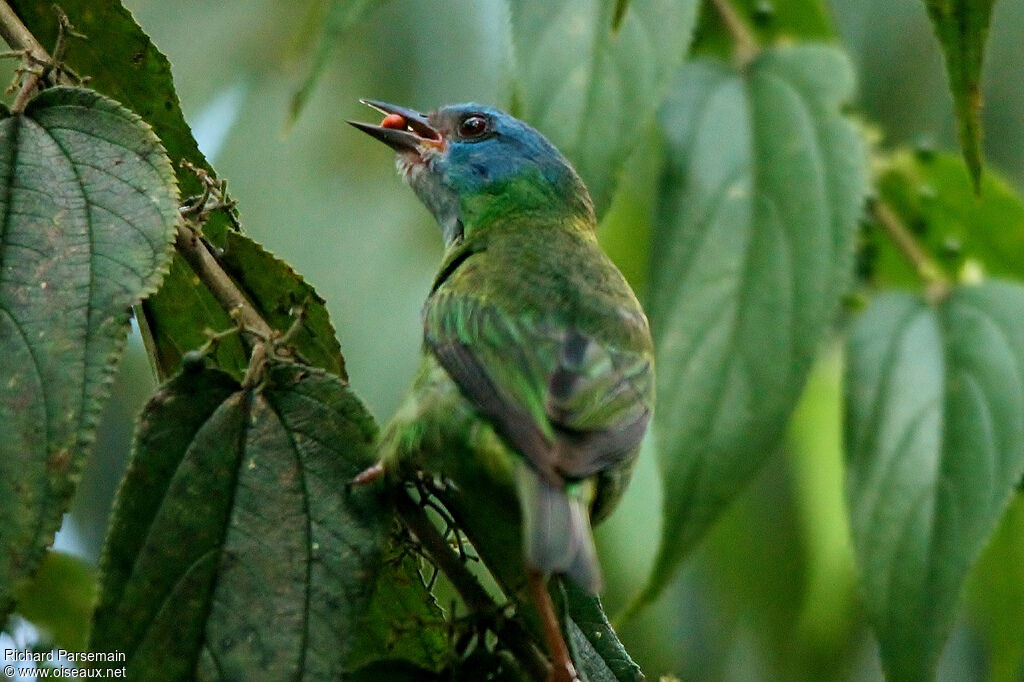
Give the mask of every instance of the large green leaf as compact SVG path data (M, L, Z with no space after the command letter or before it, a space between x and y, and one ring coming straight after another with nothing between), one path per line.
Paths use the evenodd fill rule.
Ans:
M172 171L160 144L147 125L117 103L88 90L57 87L39 94L19 116L0 110L0 424L4 425L0 446L0 554L0 618L10 610L10 598L41 559L67 507L109 389L128 327L129 307L154 290L167 269L177 211L177 194Z
M516 53L516 114L539 129L571 160L590 190L600 216L607 207L614 192L623 163L647 123L652 120L674 70L685 54L696 17L696 0L636 0L630 3L617 29L613 29L615 0L559 0L548 2L509 0L513 42Z
M936 33L945 55L947 71L958 123L958 135L965 159L976 187L980 189L982 162L982 134L980 114L982 99L980 84L984 54L992 8L996 0L924 0Z
M969 262L979 266L986 274L1024 278L1024 203L1008 181L988 169L982 174L980 195L975 193L964 161L951 153L901 150L888 157L880 165L877 184L880 196L948 272L952 276L960 274ZM878 284L917 284L919 278L901 253L879 232L875 230L870 243L873 281Z
M201 184L193 172L179 165L184 159L198 167L212 171L198 147L183 116L173 84L169 61L152 43L119 0L63 0L59 4L86 39L71 39L65 62L81 75L90 77L89 86L118 100L144 118L152 127L164 145L177 173L182 196L197 195L203 190ZM201 287L189 267L177 255L159 292L142 304L140 321L159 376L164 379L176 373L182 354L205 343L204 327L215 331L230 329L234 324L209 292ZM33 0L12 0L11 4L29 29L46 46L55 44L58 26L52 4ZM238 338L228 338L218 346L216 360L221 367L241 374L246 364L246 354ZM207 233L220 238L227 228L227 221L216 213L207 227Z
M806 46L767 50L741 74L714 62L698 61L684 66L661 120L668 142L669 166L653 250L650 307L658 358L658 408L655 417L665 489L663 536L651 583L637 604L653 598L670 577L674 568L773 452L850 277L858 217L866 187L864 144L854 127L839 112L854 87L852 69L841 52L828 47Z
M212 173L212 169L199 150L183 117L174 87L169 63L118 0L68 0L59 4L87 39L72 39L66 62L82 75L90 76L89 86L115 98L141 115L155 129L176 169L183 195L198 195L203 189L194 172L179 165L183 159ZM204 234L218 247L238 255L230 263L242 263L245 268L233 274L258 308L279 331L289 328L288 302L307 302L307 326L294 340L300 352L310 363L343 376L343 361L322 301L292 268L233 230L224 214L216 211L204 227ZM159 377L166 378L177 372L183 354L207 341L205 330L224 331L236 325L181 259L176 257L159 291L142 305L142 325ZM46 45L56 40L57 20L50 3L18 0L12 3L31 31ZM219 344L213 357L218 366L241 377L248 357L238 337L227 337Z
M883 662L892 679L930 679L950 628L965 575L994 530L1024 470L1024 286L994 283L955 289L947 299L932 307L914 294L881 295L855 323L848 344L846 411L847 488L853 538L868 610L880 643Z
M130 678L153 680L212 679L338 679L369 598L387 531L379 498L369 489L350 490L346 484L372 460L375 426L361 404L337 377L298 364L271 366L264 384L258 390L239 390L230 377L214 370L187 371L162 388L144 410L128 475L120 491L102 563L103 581L90 646L95 650L125 652Z

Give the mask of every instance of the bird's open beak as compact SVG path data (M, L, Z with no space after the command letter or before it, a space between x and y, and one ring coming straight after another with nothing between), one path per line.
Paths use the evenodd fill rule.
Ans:
M425 145L443 149L444 142L439 132L430 125L427 116L414 110L374 100L360 99L361 102L386 115L381 125L376 125L353 121L347 121L353 126L390 146L397 151L416 151Z

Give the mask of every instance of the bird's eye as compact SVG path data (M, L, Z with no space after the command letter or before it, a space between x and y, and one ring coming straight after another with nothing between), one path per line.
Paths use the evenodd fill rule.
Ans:
M474 138L479 137L488 131L488 121L484 116L478 115L471 115L462 120L459 126L459 135L464 138Z

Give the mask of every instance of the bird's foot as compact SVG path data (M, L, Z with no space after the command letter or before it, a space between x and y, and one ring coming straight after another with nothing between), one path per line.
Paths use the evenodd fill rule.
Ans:
M349 483L350 486L364 486L375 482L384 476L385 472L385 468L381 462L378 462L364 470L355 476Z
M540 617L544 637L551 660L552 670L547 682L580 682L562 633L546 583L546 577L542 572L530 569L528 573L529 588Z

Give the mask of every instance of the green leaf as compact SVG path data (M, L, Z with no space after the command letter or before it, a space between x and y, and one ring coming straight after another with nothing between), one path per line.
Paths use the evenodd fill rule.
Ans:
M182 114L166 57L158 51L127 10L116 0L71 0L60 3L77 29L87 36L87 40L71 39L66 62L81 74L90 76L90 86L117 99L141 115L151 125L162 140L175 167L183 195L201 194L202 186L192 171L179 165L183 159L213 174L213 170L199 151ZM283 332L290 326L289 303L309 299L307 325L298 335L297 348L312 364L344 377L343 361L322 301L294 270L233 229L227 215L216 211L204 227L204 234L220 249L228 249L237 256L228 255L228 265L245 264L245 271L233 273L258 310L268 316L271 325ZM176 257L159 291L142 304L140 323L159 377L164 380L178 371L183 354L206 343L205 330L224 331L236 325L182 259ZM56 40L56 17L50 4L20 0L13 3L19 15L45 45ZM217 346L213 359L217 366L241 378L247 364L247 354L238 337L227 337Z
M947 299L932 307L912 294L896 293L880 296L853 325L847 349L845 440L848 460L847 487L853 540L869 614L879 640L884 667L892 679L930 679L951 626L965 575L996 527L1024 470L1024 287L1004 282L955 289Z
M81 76L88 76L90 87L120 102L143 118L154 129L175 165L183 195L199 193L202 188L194 174L177 166L178 159L187 159L198 166L209 169L205 159L199 151L181 112L179 101L173 87L170 64L165 56L156 49L128 11L116 0L62 0L59 4L78 31L85 35L85 39L70 37L65 62ZM11 0L10 4L29 29L45 47L56 44L58 24L53 4L36 0Z
M605 615L600 598L585 591L570 580L561 580L566 593L567 625L575 661L589 682L637 682L644 679L639 666L631 659Z
M877 187L880 195L950 275L962 274L974 267L994 276L1024 277L1024 203L1008 181L989 170L982 174L980 195L975 193L964 160L949 153L900 150L885 159L878 175ZM920 279L888 239L875 230L871 237L873 281L877 284L916 284Z
M143 412L130 468L119 495L102 562L103 581L91 641L92 650L125 652L129 678L152 680L217 679L338 679L370 595L386 534L380 499L369 489L350 490L346 484L373 459L374 424L361 404L337 377L300 365L270 366L262 390L237 389L231 377L210 369L180 375L160 390Z
M995 0L924 0L935 31L945 55L946 66L958 124L958 134L964 157L977 191L981 189L982 152L981 147L982 132L980 114L982 99L980 84L982 67L991 13Z
M82 559L62 552L48 551L31 583L18 596L18 613L47 634L54 647L72 651L85 651L86 640L96 592L95 569Z
M339 343L325 306L325 302L309 284L286 263L278 259L256 242L236 232L229 232L226 236L225 247L219 261L227 272L255 304L262 317L273 327L280 330L288 330L300 308L304 311L302 326L292 338L289 345L298 350L303 362L326 370L348 381Z
M664 483L664 531L651 582L635 606L653 599L670 578L675 567L774 451L850 278L858 216L866 189L865 148L857 131L839 112L853 89L853 71L841 51L818 45L767 50L742 73L709 61L690 62L682 71L661 120L668 143L669 168L654 241L649 309L658 353L658 407L655 418Z
M615 0L559 0L541 3L524 0L509 0L513 43L517 56L516 85L517 115L538 128L568 157L588 186L600 217L612 198L622 165L647 123L652 120L674 70L684 57L696 17L696 0L636 0L631 3L617 28L613 28Z
M165 147L175 169L183 197L200 194L203 188L194 173L179 165L183 159L208 171L213 171L199 150L181 111L173 83L169 61L152 43L119 0L61 0L60 5L76 28L86 39L70 38L65 62L81 75L90 77L90 87L118 100L144 118L153 128ZM177 255L159 291L141 306L140 323L159 377L163 380L177 372L182 354L205 343L204 328L220 331L232 328L235 324L206 289L200 286L191 269ZM55 44L58 26L52 3L33 0L12 0L11 4L31 32L46 46ZM218 347L215 361L223 368L242 376L248 357L238 338L227 338ZM221 238L229 225L224 215L214 214L205 229L208 236Z
M796 41L830 41L836 39L837 33L828 3L823 0L730 0L730 4L762 44L777 44ZM723 23L720 15L709 2L701 5L700 17L694 34L693 53L728 57L734 52L735 40Z
M53 88L32 99L22 116L0 111L0 359L0 420L5 435L0 441L0 607L0 617L11 608L11 596L38 565L68 505L110 386L128 328L129 307L156 288L168 265L178 206L173 174L158 140L143 122L113 101L84 89Z
M320 28L319 35L311 51L311 62L301 86L293 95L290 106L290 122L294 122L300 114L335 49L347 35L350 29L358 23L368 14L382 4L386 0L319 0L315 21ZM303 38L305 40L310 30L315 28L306 25Z

